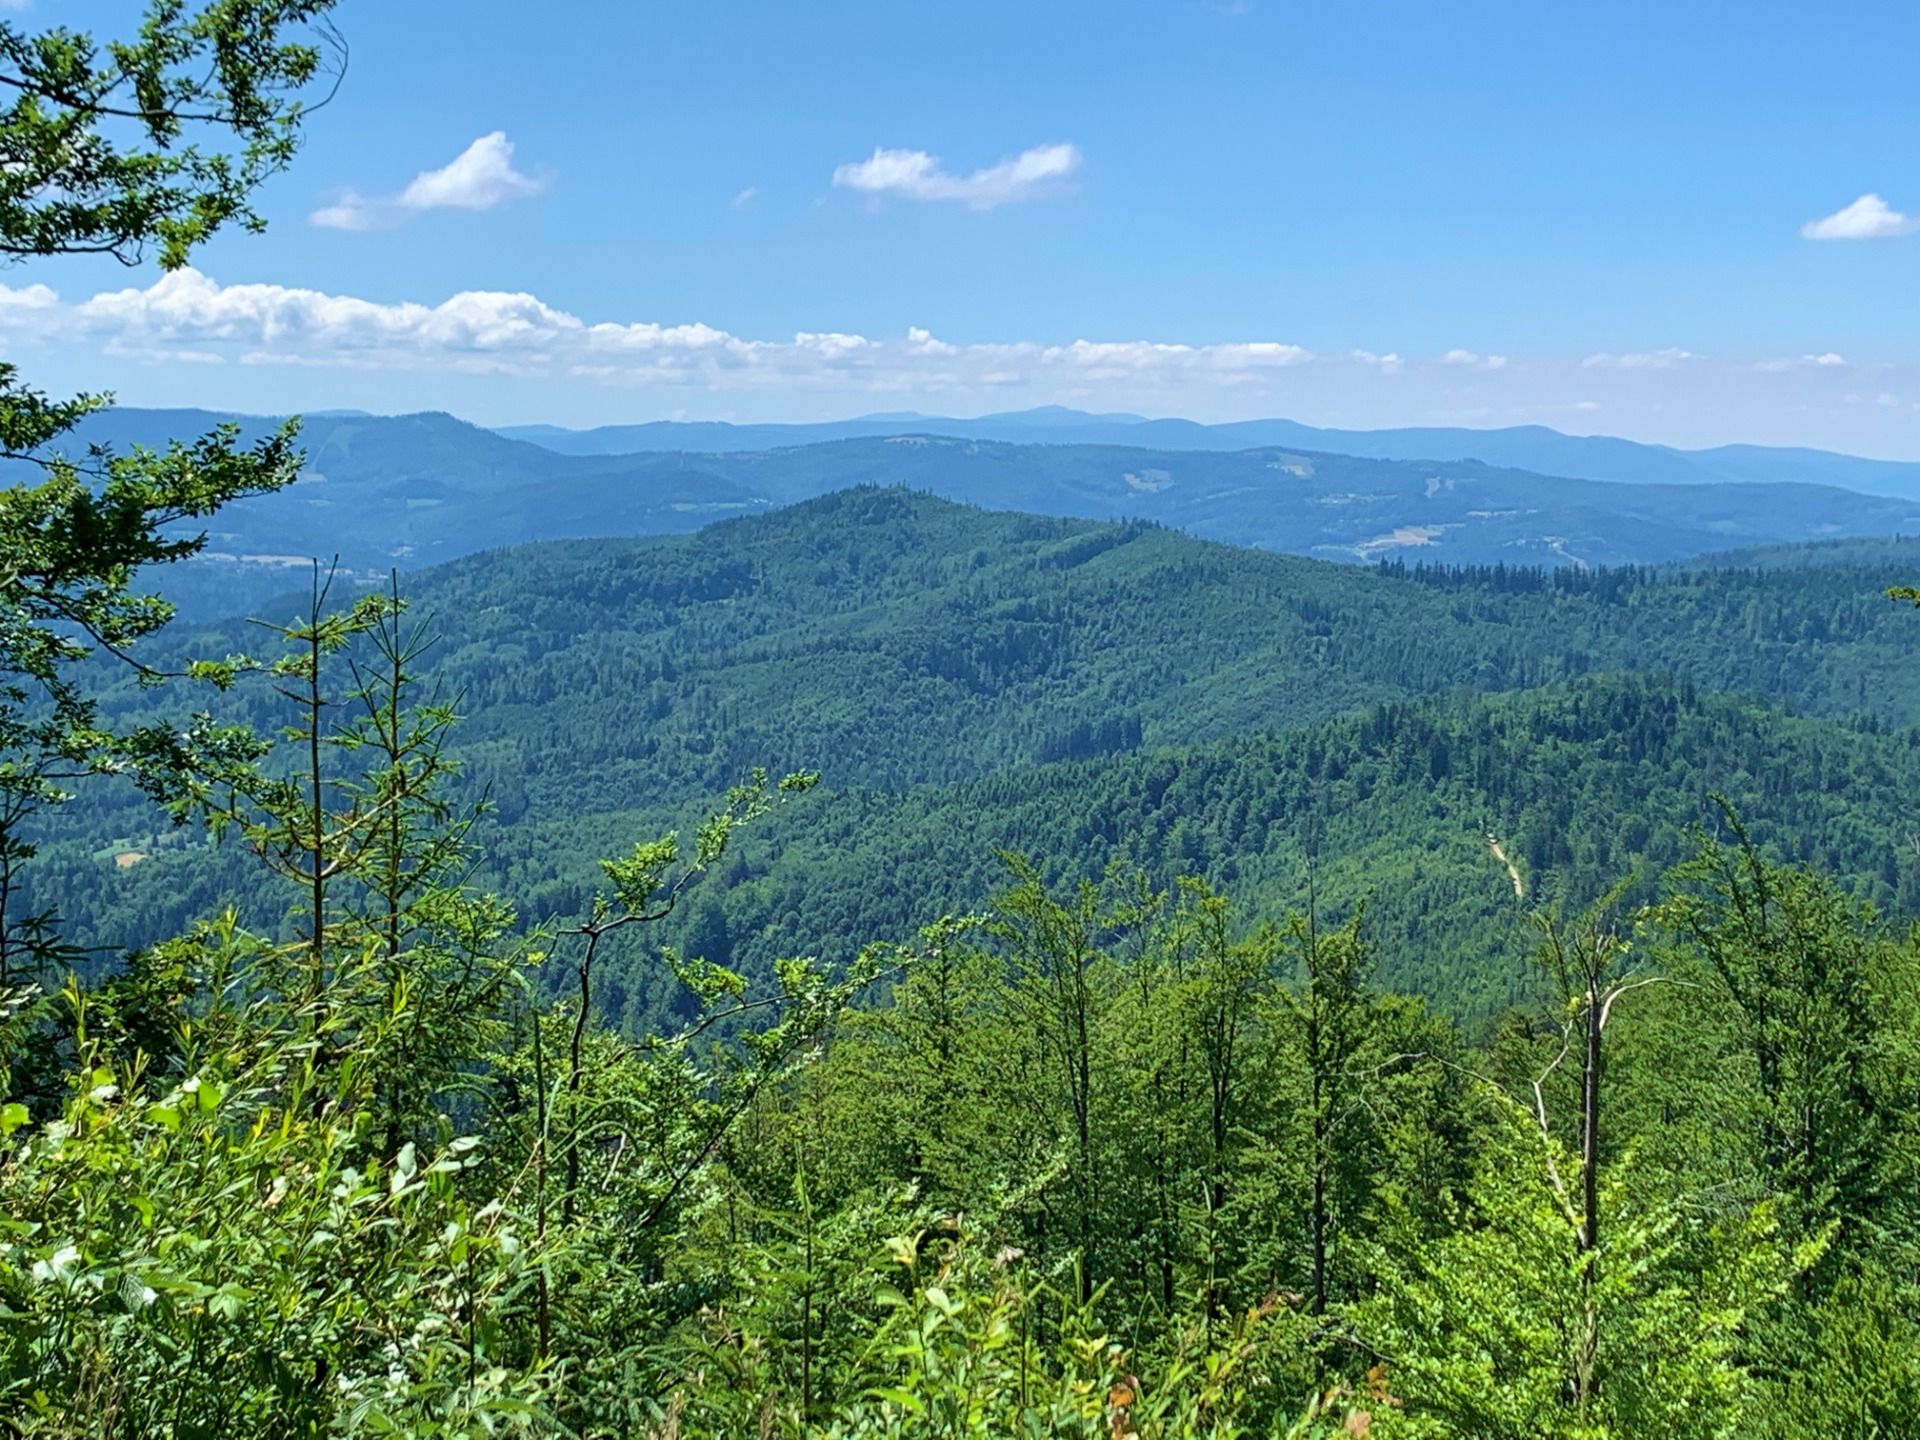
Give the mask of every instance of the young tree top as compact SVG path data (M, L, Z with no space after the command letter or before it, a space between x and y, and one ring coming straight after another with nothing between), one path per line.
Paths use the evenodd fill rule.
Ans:
M154 246L165 270L184 266L192 249L232 222L256 232L264 223L251 206L258 185L291 162L309 94L345 72L346 46L325 18L336 0L149 0L142 23L132 38L102 41L62 26L34 34L0 21L0 88L12 98L0 113L0 253L17 257L105 253L134 265Z

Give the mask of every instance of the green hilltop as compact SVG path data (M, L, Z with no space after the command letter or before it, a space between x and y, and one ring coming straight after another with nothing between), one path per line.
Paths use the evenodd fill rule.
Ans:
M684 536L539 544L487 552L418 577L409 599L438 635L432 673L465 713L459 745L468 784L493 805L485 839L493 878L537 909L574 905L595 881L594 856L672 818L754 767L821 769L828 789L780 819L773 868L683 917L686 939L761 967L801 934L842 949L977 902L992 888L1000 848L1032 850L1066 873L1091 873L1121 855L1167 877L1189 868L1279 906L1303 897L1308 853L1342 904L1370 893L1382 934L1418 944L1392 977L1460 1013L1485 1014L1514 999L1511 885L1487 844L1493 832L1539 896L1588 897L1623 871L1672 862L1723 791L1767 839L1905 904L1913 863L1897 842L1920 685L1907 661L1909 621L1881 593L1907 571L1900 549L1856 565L1809 562L1788 576L1754 565L1699 570L1355 567L1208 543L1157 525L1068 520L975 509L902 489L853 489ZM213 903L239 862L176 846L132 792L93 802L91 837L51 848L48 876L94 879L70 914L98 935L179 924ZM183 629L175 644L216 656L249 644L244 626ZM660 991L635 982L629 1020L642 1023ZM123 870L99 858L117 849L150 857ZM129 686L118 697L136 711L155 702Z

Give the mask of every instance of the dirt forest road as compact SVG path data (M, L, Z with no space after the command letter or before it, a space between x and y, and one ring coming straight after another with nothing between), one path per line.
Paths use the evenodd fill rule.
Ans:
M1524 883L1520 872L1508 856L1498 838L1490 832L1486 836L1492 854L1505 868L1511 881L1516 898L1524 899L1526 893Z

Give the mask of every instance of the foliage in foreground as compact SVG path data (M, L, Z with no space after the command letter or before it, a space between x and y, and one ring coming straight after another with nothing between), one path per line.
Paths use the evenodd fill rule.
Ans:
M608 935L649 931L723 860L737 832L812 784L755 777L726 796L689 845L667 836L609 860L586 912L528 922L470 887L472 815L450 802L452 709L415 675L427 640L394 595L330 616L318 591L309 617L280 631L284 654L203 668L215 685L270 684L290 710L285 750L218 733L147 757L146 783L250 852L290 897L279 939L216 917L94 986L13 984L0 1046L8 1060L0 1112L0 1413L21 1435L576 1435L1605 1437L1832 1433L1897 1434L1920 1395L1913 1350L1915 945L1813 873L1774 866L1743 840L1705 841L1650 908L1542 918L1539 1001L1474 1048L1416 1002L1381 991L1365 915L1251 924L1198 878L1161 892L1127 870L1062 892L1016 855L992 909L835 963L784 960L765 986L699 957L653 949L687 996L678 1027L633 1041L595 1019L595 959Z
M0 493L0 1429L64 1440L342 1435L1360 1437L1898 1436L1920 1415L1918 942L1811 870L1772 864L1732 821L1651 892L1541 919L1537 996L1474 1047L1421 1005L1374 983L1384 964L1363 912L1291 914L1252 921L1196 876L1162 888L1126 868L1068 888L1013 854L990 912L824 961L782 951L763 981L644 940L725 863L736 834L814 783L749 773L685 842L666 834L601 861L594 893L529 916L473 886L477 809L458 799L454 701L422 686L429 641L393 593L329 614L319 577L308 613L275 631L280 653L193 666L217 690L259 689L285 743L202 715L185 727L111 727L76 667L152 635L168 613L132 576L198 548L175 527L297 470L290 434L244 450L233 433L77 466L42 452L96 401L49 402L0 367L0 446L44 468L42 481ZM117 46L0 23L13 100L1 111L0 252L157 251L167 267L224 224L252 225L248 193L290 156L321 47L285 32L325 20L326 0L154 0L139 38ZM201 823L284 888L272 926L217 913L82 983L53 910L19 911L14 871L35 858L26 821L55 822L70 785L99 772L129 773L181 823ZM674 1022L635 1038L598 1020L613 936L679 987Z

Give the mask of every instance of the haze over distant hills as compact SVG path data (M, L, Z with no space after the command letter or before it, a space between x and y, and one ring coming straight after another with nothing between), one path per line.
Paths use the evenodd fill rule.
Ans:
M1792 481L1833 485L1873 494L1920 498L1920 463L1876 460L1814 449L1732 445L1694 451L1603 436L1575 436L1537 425L1505 428L1423 427L1363 430L1320 428L1281 418L1207 424L1176 418L1153 419L1126 413L1095 414L1053 406L961 419L905 413L864 416L846 421L780 425L666 421L575 430L539 425L500 428L499 433L573 455L669 450L714 451L769 449L824 441L915 433L1027 443L1124 445L1167 450L1225 451L1280 446L1380 459L1467 460L1567 477L1634 483L1688 484Z
M714 518L764 508L767 502L680 456L599 457L562 455L435 413L390 417L311 412L302 421L308 473L290 489L229 505L210 522L207 557L168 571L170 595L197 614L230 613L284 592L299 581L312 557L337 558L346 571L369 575L433 564L498 546L536 539L672 533L695 529ZM248 438L266 434L279 419L192 410L117 409L92 416L78 428L70 454L93 444L159 446L233 419ZM26 463L0 461L0 481L29 474Z
M759 450L565 453L434 413L388 417L313 413L304 420L309 474L287 490L225 507L211 524L208 558L169 574L171 593L196 613L229 613L281 592L311 557L332 557L364 577L529 541L676 533L855 486L900 486L987 508L1080 518L1148 520L1228 543L1347 561L1405 558L1445 564L1604 565L1671 562L1738 547L1920 533L1920 500L1792 480L1777 452L1752 451L1765 481L1745 480L1615 483L1465 459L1387 458L1281 446L1176 449L1051 438L1067 430L1150 439L1187 423L1035 412L996 422L1017 441L932 435L913 417L861 424L921 428ZM116 410L89 419L78 442L123 448L201 432L229 417L207 412ZM1538 431L1558 443L1612 445L1628 456L1668 456L1669 469L1689 457L1622 442L1587 442ZM1186 426L1184 436L1254 435L1258 428ZM1374 440L1415 448L1411 435L1474 432L1381 432ZM247 434L263 433L274 420L235 416ZM1823 456L1830 470L1874 463ZM740 437L727 427L691 429Z

